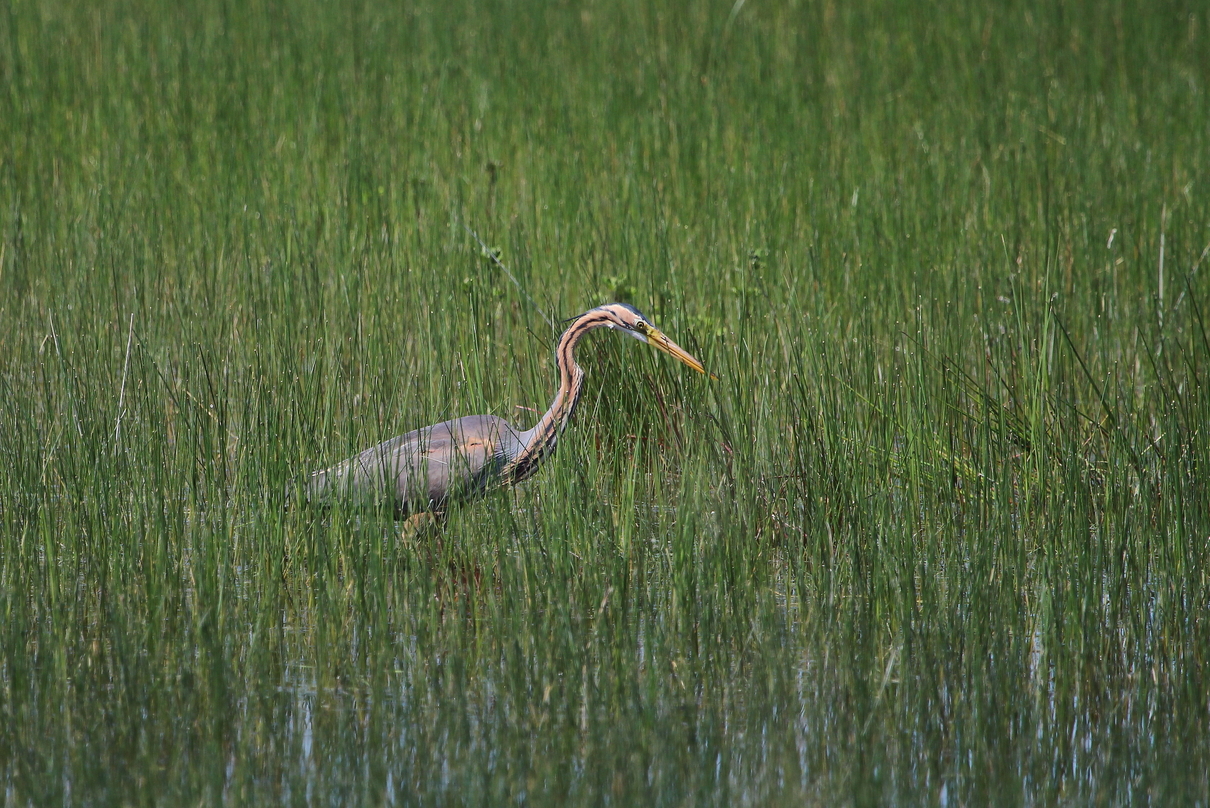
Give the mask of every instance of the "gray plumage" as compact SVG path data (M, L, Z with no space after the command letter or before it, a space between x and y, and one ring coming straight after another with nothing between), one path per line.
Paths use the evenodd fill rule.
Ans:
M504 420L496 416L480 415L459 418L416 430L384 442L328 469L314 472L306 484L307 500L319 504L330 504L335 499L372 507L392 507L398 516L424 511L441 511L449 499L469 499L483 493L501 473L508 460L521 450L517 432Z

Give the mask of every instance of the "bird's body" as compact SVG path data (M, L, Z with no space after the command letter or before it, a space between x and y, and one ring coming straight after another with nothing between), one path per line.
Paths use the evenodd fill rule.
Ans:
M555 354L561 380L553 403L532 429L521 431L497 416L483 415L462 417L410 432L379 444L331 468L314 472L306 484L306 498L313 503L329 503L335 499L360 504L393 508L397 516L428 512L442 513L449 501L474 498L494 485L516 483L533 474L555 446L576 405L582 390L584 372L574 360L573 350L581 338L592 329L607 327L622 331L682 361L700 372L705 372L699 362L648 323L638 311L624 304L611 304L588 311L575 319L560 338Z
M333 467L313 474L307 485L308 498L314 502L342 501L376 507L391 507L401 516L424 510L440 510L449 499L468 499L484 491L501 473L510 453L515 454L520 441L516 430L500 417L482 415L459 418L416 430L379 444Z

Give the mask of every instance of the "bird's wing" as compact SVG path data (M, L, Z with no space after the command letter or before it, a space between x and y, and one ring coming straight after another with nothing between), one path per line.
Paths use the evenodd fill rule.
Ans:
M308 484L308 498L313 501L328 501L333 498L361 501L365 504L392 505L400 514L439 508L448 500L470 498L484 490L498 474L511 452L515 454L516 432L507 422L493 416L470 416L434 425L385 441L336 466L313 474Z

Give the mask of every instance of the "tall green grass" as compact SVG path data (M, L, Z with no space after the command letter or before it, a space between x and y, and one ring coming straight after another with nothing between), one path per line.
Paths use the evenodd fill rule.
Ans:
M1210 15L1197 4L804 2L487 4L8 2L0 11L0 767L4 803L579 804L1210 803L1209 344ZM581 348L587 392L558 452L531 482L455 509L442 535L411 543L375 514L283 508L283 492L304 475L390 436L453 416L492 412L529 427L552 395L554 320L616 298L632 302L721 377L711 383L636 345L600 335ZM467 226L502 256L524 292L486 258Z

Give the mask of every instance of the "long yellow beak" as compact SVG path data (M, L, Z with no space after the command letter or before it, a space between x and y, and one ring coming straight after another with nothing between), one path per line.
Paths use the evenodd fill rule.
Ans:
M646 333L648 344L660 351L669 355L700 373L706 374L704 367L701 362L671 340L663 333L652 327ZM709 374L710 378L717 379L713 374Z

